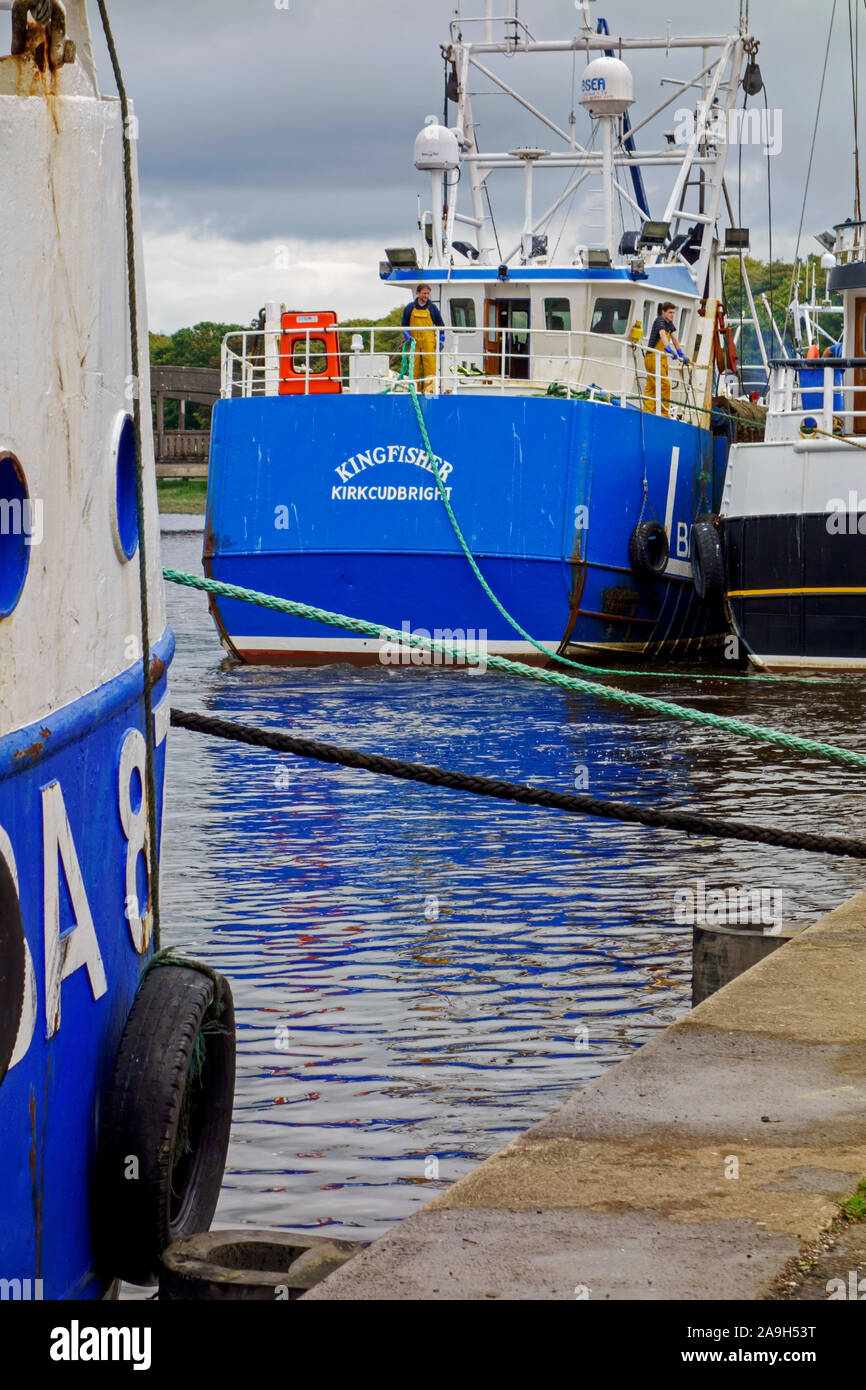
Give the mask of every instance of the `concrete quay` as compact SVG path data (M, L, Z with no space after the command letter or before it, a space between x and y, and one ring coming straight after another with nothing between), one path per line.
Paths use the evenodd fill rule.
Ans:
M314 1300L668 1300L757 1300L774 1297L773 1284L803 1246L820 1238L838 1215L838 1201L854 1191L866 1170L866 891L802 932L628 1058L577 1092L563 1106L408 1218L303 1297Z

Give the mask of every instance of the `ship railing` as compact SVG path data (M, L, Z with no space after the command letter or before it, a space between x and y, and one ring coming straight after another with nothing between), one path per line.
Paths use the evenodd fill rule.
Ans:
M765 438L768 442L808 437L817 433L837 437L866 434L866 357L792 358L770 360L769 365L768 413Z
M434 394L550 396L599 400L623 408L636 408L706 424L708 412L697 405L692 366L623 335L581 330L467 326L444 329L445 347L439 347L440 329L432 328L432 352L425 354L426 340L417 338L413 372L417 388ZM225 338L222 353L222 394L223 398L326 393L369 394L409 389L401 370L405 366L403 330L398 326L329 325L330 340L323 336L324 330L312 328L303 335L295 334L290 352L282 351L282 332L276 329L236 331Z

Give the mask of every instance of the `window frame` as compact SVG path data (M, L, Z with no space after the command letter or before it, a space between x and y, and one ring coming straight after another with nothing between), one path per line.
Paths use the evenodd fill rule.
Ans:
M545 330L549 332L561 332L568 333L572 332L571 319L572 311L570 298L562 296L555 297L545 297L543 302L545 325ZM564 327L554 328L550 320L557 311L552 307L558 305L566 305L565 313L566 323Z
M597 333L601 336L611 336L619 338L627 337L629 331L635 300L630 296L616 299L606 296L597 296L591 306L589 329L590 333ZM609 333L600 330L595 326L593 321L601 305L624 305L628 306L623 326L621 330L614 329ZM618 317L615 310L614 318Z
M474 297L465 298L449 298L449 315L451 328L457 332L469 333L478 331L478 318L476 301ZM459 308L465 313L470 309L473 322L460 324L455 321L455 310Z

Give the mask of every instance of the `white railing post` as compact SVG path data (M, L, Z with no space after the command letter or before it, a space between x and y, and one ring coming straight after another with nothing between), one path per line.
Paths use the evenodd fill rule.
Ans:
M833 434L833 408L834 404L833 377L833 369L825 367L823 374L823 398L822 427L828 433Z
M354 394L360 393L361 368L361 355L363 348L363 339L360 333L355 333L352 338L351 347L353 356L350 377L350 392Z

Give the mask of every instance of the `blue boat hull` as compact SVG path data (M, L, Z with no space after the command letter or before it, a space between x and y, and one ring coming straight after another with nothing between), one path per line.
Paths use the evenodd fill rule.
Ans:
M728 630L722 606L698 602L691 581L688 538L694 517L719 507L728 443L689 423L596 401L445 395L422 401L427 429L459 523L489 585L520 625L552 652L565 643L614 655L635 653L694 659L716 655ZM204 568L211 577L395 628L482 637L489 652L538 657L487 598L459 547L423 448L412 400L404 395L232 399L218 402L213 419ZM355 638L342 629L220 598L211 604L226 647L248 661L377 660L379 640ZM661 520L671 538L671 561L662 579L640 579L629 566L629 539L638 521Z
M140 905L147 901L146 864L136 847L140 837L144 711L140 662L135 667L34 725L0 738L0 851L14 862L29 960L25 1005L12 1066L0 1084L0 1270L4 1298L87 1299L103 1296L109 1273L95 1268L90 1229L91 1204L100 1198L91 1188L102 1100L142 968L150 953L128 891L131 882ZM173 636L168 628L153 652L159 677L153 690L157 733L156 777L160 826L167 722L166 671L173 652Z

